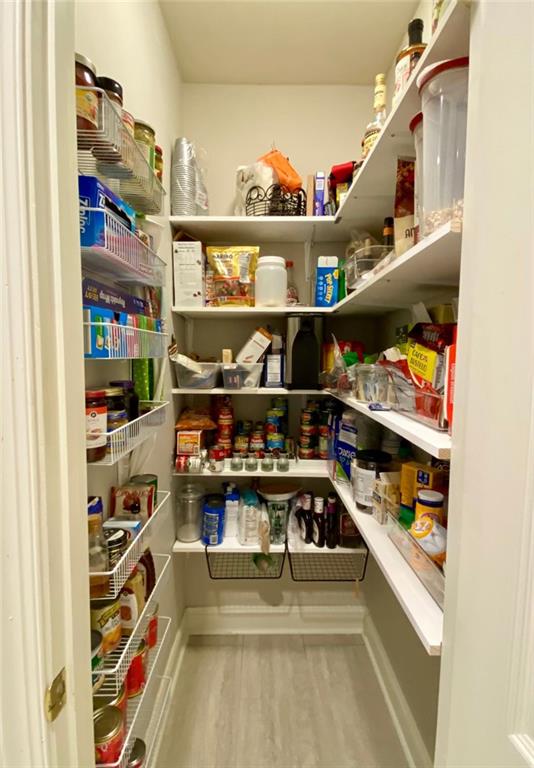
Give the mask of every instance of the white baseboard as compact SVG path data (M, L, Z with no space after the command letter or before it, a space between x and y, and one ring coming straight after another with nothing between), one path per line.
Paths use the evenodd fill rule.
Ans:
M364 626L363 637L391 716L409 764L410 768L432 768L433 761L426 748L401 686L392 666L379 634L369 614L364 618Z
M186 609L185 618L188 635L203 634L353 634L362 633L366 607L359 605L320 606L265 606L252 605L246 606L196 607Z

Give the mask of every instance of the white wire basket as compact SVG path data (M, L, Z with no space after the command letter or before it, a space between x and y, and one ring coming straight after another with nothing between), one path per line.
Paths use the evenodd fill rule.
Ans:
M104 320L100 322L84 321L84 343L85 359L91 359L106 360L152 358L161 358L166 356L168 334L157 331L152 331L118 324ZM90 317L89 310L84 310L84 317Z
M171 694L171 686L172 678L169 676L155 676L153 684L158 686L158 690L154 702L151 701L150 712L148 706L143 708L142 712L136 723L135 731L136 735L141 734L146 746L146 753L145 762L142 768L149 768L155 755L153 753L157 743L162 737L162 731L163 719L168 709L167 705Z
M104 180L109 187L138 211L149 214L159 214L162 209L165 192L153 169L148 163L133 137L123 123L120 112L112 103L101 88L76 86L77 90L87 90L98 93L98 126L96 130L77 130L78 166L80 172L85 175L95 175Z
M103 682L98 691L99 695L117 694L120 690L131 662L135 655L141 641L145 636L149 620L154 610L155 605L159 602L158 596L171 560L171 555L153 554L157 577L155 586L147 601L134 630L131 635L123 636L117 648L105 656L103 666L98 668L98 675L103 677Z
M158 491L157 496L157 504L151 516L147 521L140 532L130 544L120 559L112 570L103 572L90 572L90 579L108 580L108 590L103 594L91 599L97 600L113 598L118 594L136 566L146 546L146 540L150 533L154 522L160 511L165 507L170 496L170 492L166 491Z
M156 286L162 286L165 282L165 262L161 259L138 237L133 233L115 216L109 210L80 206L80 221L87 221L91 219L101 225L103 232L103 243L98 245L82 246L81 251L84 267L122 282L127 283Z
M128 700L128 705L126 723L126 735L123 748L117 762L105 764L110 768L126 768L128 764L136 738L142 738L145 742L147 759L156 734L150 732L151 717L156 706L162 707L165 702L161 702L160 689L161 677L155 674L161 650L165 644L171 622L169 617L158 617L158 641L155 647L149 651L148 658L145 687L140 695ZM163 693L168 695L169 689L168 685ZM162 711L158 714L161 719ZM147 765L146 758L143 765Z
M93 468L113 465L152 435L155 430L164 423L166 415L165 410L168 405L168 401L139 401L140 411L148 411L137 418L118 428L107 433L107 452L105 457L98 461L89 463L88 467Z

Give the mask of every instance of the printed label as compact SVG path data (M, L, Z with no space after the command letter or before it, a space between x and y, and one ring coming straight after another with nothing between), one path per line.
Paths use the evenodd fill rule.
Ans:
M100 447L106 445L107 438L106 434L107 430L107 406L101 406L86 408L86 448L89 449Z
M76 90L76 111L77 117L81 117L91 123L95 129L98 127L98 96L95 91L78 88Z
M354 493L356 501L360 504L366 506L371 507L373 502L373 493L376 474L374 470L368 470L357 467L356 469L354 481Z

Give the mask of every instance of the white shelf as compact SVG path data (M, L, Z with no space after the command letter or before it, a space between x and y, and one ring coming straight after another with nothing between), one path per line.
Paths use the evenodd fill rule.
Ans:
M358 511L352 497L351 487L334 481L334 487L357 526L369 549L427 652L430 655L440 655L443 631L443 613L437 604L412 570L387 534L387 526L380 526L372 516Z
M350 229L331 216L318 217L298 216L170 216L169 220L173 230L183 229L189 234L209 244L254 245L258 243L297 242L302 243L307 241L320 242L346 242Z
M271 471L266 472L259 469L253 472L248 472L244 470L235 472L230 469L230 459L225 459L225 469L221 472L212 472L207 469L199 473L193 472L184 472L186 473L173 472L174 476L187 478L190 477L211 477L216 478L237 477L261 477L281 479L289 477L302 478L322 478L329 477L327 465L327 462L322 460L291 460L289 471L285 472Z
M281 396L330 396L330 393L324 390L314 390L310 389L300 390L290 390L283 388L269 388L263 387L257 388L228 389L220 388L203 389L195 388L174 388L171 390L173 395L223 395L221 394L236 396L240 395Z
M252 546L244 546L240 544L236 537L225 537L222 543L218 545L209 546L209 552L217 552L246 554L248 553L253 554L261 552L260 544ZM205 553L205 545L200 541L187 543L176 540L172 548L173 553ZM270 544L270 553L283 553L285 550L285 544Z
M446 223L401 256L369 276L358 288L337 304L334 311L340 314L366 314L410 306L433 296L447 288L458 290L460 271L461 243L462 238L459 224Z
M276 307L191 307L175 305L172 308L173 313L189 318L209 318L211 317L220 319L225 318L229 319L242 318L246 316L257 318L268 318L274 316L286 316L298 314L310 314L317 315L332 314L333 308L314 307L304 306Z
M395 411L373 411L368 408L367 404L356 401L354 397L330 392L332 396L384 426L435 457L441 459L450 459L451 453L451 438L447 432L442 432Z
M402 97L390 114L380 135L353 182L346 198L335 219L353 227L381 231L385 216L393 216L397 157L405 155L414 156L413 139L409 130L409 124L413 116L422 110L416 82L417 77L424 68L439 61L469 55L470 7L462 0L451 0L436 31L413 72Z

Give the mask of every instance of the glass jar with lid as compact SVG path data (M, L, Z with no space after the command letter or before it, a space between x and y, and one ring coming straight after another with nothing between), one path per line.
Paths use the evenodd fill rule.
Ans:
M97 130L98 126L98 112L99 100L97 86L96 67L88 58L76 52L75 57L75 84L82 87L76 87L76 101L77 131Z
M195 484L189 483L184 486L179 492L177 496L176 517L176 535L178 540L185 542L193 542L200 540L202 529L202 501L204 494L203 488Z
M86 390L85 396L86 400L86 458L87 462L95 462L102 459L106 456L107 434L107 403L105 390L96 389Z
M155 168L155 131L151 126L143 121L136 119L134 131L135 140L149 166L153 169Z
M353 482L353 492L357 508L361 511L371 513L373 504L373 493L375 481L379 477L381 472L386 472L391 470L392 455L382 450L367 449L369 450L358 450L356 459L352 461L351 471L351 475Z
M128 416L126 408L126 401L123 387L109 387L105 391L107 406L107 431L110 432L128 423Z
M129 421L131 421L139 417L139 397L135 391L134 386L134 382L131 380L114 380L109 383L111 388L122 388L125 406Z
M117 81L108 77L97 77L97 86L102 89L115 106L117 107L120 115L123 105L123 92L122 85Z

